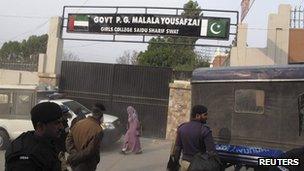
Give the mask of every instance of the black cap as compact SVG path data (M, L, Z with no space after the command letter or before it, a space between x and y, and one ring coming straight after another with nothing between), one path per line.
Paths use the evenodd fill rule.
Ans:
M59 119L62 118L62 112L61 108L58 104L51 102L42 102L44 103L40 103L33 107L31 111L31 119L34 127L36 127L37 123L39 122L44 123L48 123Z

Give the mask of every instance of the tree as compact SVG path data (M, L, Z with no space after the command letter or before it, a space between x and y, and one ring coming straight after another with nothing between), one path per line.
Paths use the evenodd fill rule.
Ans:
M147 50L139 53L138 60L139 64L143 65L152 66L171 67L177 70L181 70L190 71L197 67L202 66L209 66L209 63L201 60L200 56L194 52L194 44L197 40L197 38L176 37L172 36L166 36L160 37L152 38L149 43ZM184 12L180 15L187 17L199 17L202 11L197 2L191 0L184 5ZM177 45L179 44L188 44L186 45Z
M0 55L2 60L3 61L5 61L5 59L2 59L2 58L6 57L6 60L11 60L17 61L20 60L22 52L21 47L19 42L15 41L8 41L10 42L5 42L2 47L0 51Z
M129 51L124 51L123 55L116 59L116 62L120 64L122 64L137 65L138 63L138 58L139 52L138 52L134 50L132 52L128 50Z
M210 65L210 59L211 61L210 57L212 56L207 56L209 55L200 51L197 51L196 53L197 55L195 68L202 67L209 67Z
M46 53L48 37L47 33L43 35L39 36L34 35L29 37L27 40L23 40L21 43L17 41L13 41L5 42L1 48L0 51L0 58L2 61L19 62L29 62L33 61L33 57L38 55L40 53Z

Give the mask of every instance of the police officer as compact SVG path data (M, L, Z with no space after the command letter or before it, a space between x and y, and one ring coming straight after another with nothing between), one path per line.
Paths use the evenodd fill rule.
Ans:
M61 131L60 137L55 141L58 153L58 157L61 162L61 171L67 171L67 164L65 156L66 149L65 145L65 141L69 132L69 128L70 130L68 123L68 119L71 119L72 117L72 116L68 107L64 105L60 105L62 112L63 115L62 120L63 129Z
M55 139L59 138L61 130L63 129L62 120L62 111L59 105L55 103L49 102L44 102L38 104L32 108L31 113L31 120L35 131L29 131L22 134L11 143L6 152L5 157L5 170L8 171L39 170L57 171L61 170L60 160L58 158L58 152L56 149Z
M67 136L69 132L69 130L68 119L72 118L72 114L71 116L70 111L68 107L64 105L60 105L62 112L63 115L62 120L63 130L62 128L61 133L59 139L58 138L56 143L57 145L57 150L59 151L66 152L65 141Z
M211 131L209 127L205 125L207 119L208 111L206 107L202 105L195 105L192 109L191 114L191 118L190 122L187 122L180 125L177 131L177 135L175 144L174 153L176 159L179 159L182 152L182 159L180 164L181 166L181 171L186 171L188 168L195 154L199 152L205 153L206 151L211 152L215 152L215 147Z

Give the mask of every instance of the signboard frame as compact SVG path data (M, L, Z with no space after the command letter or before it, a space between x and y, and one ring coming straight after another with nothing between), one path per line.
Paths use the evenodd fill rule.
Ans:
M205 17L189 18L195 20L190 22L183 22L175 23L181 25L165 24L166 19L180 19L187 20L188 18L181 15L142 14L122 14L104 13L100 14L86 13L68 13L68 23L66 29L67 33L94 34L124 35L147 36L172 36L185 37L202 38L218 40L229 40L230 24L230 18L220 17ZM216 26L216 22L223 22L224 26L226 30L223 36L218 36L215 34L208 36L208 22L213 20L212 26ZM140 23L138 21L134 21L138 23L132 23L132 18L138 19L140 17L146 19L146 17L150 18L149 22L152 24ZM78 21L79 26L78 30L74 28L74 24L70 25L78 17L87 17L86 21ZM202 27L203 21L207 22L205 28L206 35L202 35ZM103 23L100 23L99 20L102 20ZM171 29L174 32L170 33ZM125 19L127 19L125 23L124 22ZM146 23L147 21L141 21ZM188 23L191 26L187 26ZM212 29L215 27L211 27L211 31ZM185 23L185 25L181 24ZM122 28L126 30L122 30Z
M115 15L124 14L117 11L128 9L128 8L133 9L143 9L146 11L143 13L138 13L138 15L149 15L148 10L172 10L176 11L176 14L171 16L181 16L180 12L185 10L183 8L159 7L150 7L128 6L121 6L123 7L115 6L64 6L62 16L62 23L60 38L64 40L90 41L111 42L115 42L138 43L151 43L146 39L151 36L158 37L156 36L166 37L166 36L190 38L200 40L205 40L206 38L204 37L179 36L169 35L158 35L144 34L140 35L128 34L125 36L142 36L141 40L135 40L131 39L127 40L118 40L117 37L125 34L111 33L113 34L102 34L105 35L112 35L112 39L106 39L98 38L96 39L79 37L66 37L63 35L70 32L66 32L68 21L67 14L81 14L77 12L68 13L67 11L73 9L115 9L115 13L110 13L111 15ZM211 15L199 17L200 18L216 19L220 18L229 19L230 23L228 30L227 39L212 38L208 38L210 40L229 40L233 35L235 40L237 38L239 18L239 11L224 10L202 9L202 13L209 12L216 12L224 14L230 14L234 16L232 18L227 17L209 16ZM174 42L166 42L162 44L185 45L197 46L212 47L219 47L228 48L232 46L230 45L201 44L199 43L191 44L183 43L178 43ZM168 14L157 14L153 13L153 15L165 16L169 16ZM88 14L90 12L82 12L82 14ZM97 34L95 33L84 33L87 34ZM77 33L80 35L85 35L82 33ZM232 32L231 30L232 26L234 28ZM233 24L231 19L235 19L234 20ZM97 15L99 13L93 12ZM135 14L133 13L126 13L129 14Z

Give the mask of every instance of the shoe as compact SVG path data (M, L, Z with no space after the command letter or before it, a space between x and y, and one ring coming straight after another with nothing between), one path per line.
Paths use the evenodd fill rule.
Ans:
M134 154L142 154L143 152L142 148L141 150L140 150Z

